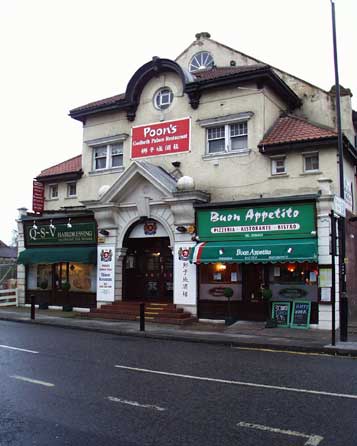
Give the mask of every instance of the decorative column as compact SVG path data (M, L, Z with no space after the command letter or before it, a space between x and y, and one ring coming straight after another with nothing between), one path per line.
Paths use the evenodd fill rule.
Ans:
M115 280L115 293L114 300L117 301L122 301L123 299L123 272L124 260L127 252L127 248L118 248L116 249Z

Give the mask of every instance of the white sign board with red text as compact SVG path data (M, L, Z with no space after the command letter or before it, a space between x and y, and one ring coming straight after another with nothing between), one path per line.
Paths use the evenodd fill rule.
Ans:
M196 265L189 262L190 247L192 250L196 243L190 242L175 242L174 259L174 303L184 305L196 305L197 295Z
M132 159L174 154L190 151L190 118L185 118L183 119L175 120L155 123L134 127L132 129L132 136L131 157Z

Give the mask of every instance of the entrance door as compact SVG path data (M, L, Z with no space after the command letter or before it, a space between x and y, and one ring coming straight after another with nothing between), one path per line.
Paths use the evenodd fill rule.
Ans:
M128 239L127 246L128 250L126 258L124 262L124 291L123 300L131 300L166 301L172 302L173 296L173 257L169 247L170 241L168 237L157 237L155 238L136 238Z
M260 264L247 264L243 266L243 300L247 302L261 299L261 285L265 282L264 269L264 265Z

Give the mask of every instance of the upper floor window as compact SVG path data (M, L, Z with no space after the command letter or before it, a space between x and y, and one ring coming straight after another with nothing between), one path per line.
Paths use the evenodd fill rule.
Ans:
M170 88L166 87L159 89L155 94L154 99L154 103L155 107L159 110L163 110L168 108L171 104L173 100L173 93Z
M286 160L285 156L280 156L282 157L276 157L271 159L271 171L272 175L277 175L286 174Z
M50 185L49 186L49 198L52 199L57 199L58 197L58 184L52 184Z
M123 166L123 142L114 143L98 146L94 148L94 167L93 165L94 170L98 170L114 168Z
M304 154L303 157L304 168L304 172L318 172L319 170L319 155L316 151L315 153Z
M190 72L194 72L200 70L208 69L213 67L214 63L213 57L212 56L209 52L205 51L201 51L201 52L196 53L192 58L189 65L189 70Z
M247 150L248 146L248 130L247 121L230 124L222 125L218 127L211 127L207 128L207 150L208 154L241 151Z
M67 183L67 196L68 198L72 197L76 197L77 195L77 183L75 182L70 182L72 183Z

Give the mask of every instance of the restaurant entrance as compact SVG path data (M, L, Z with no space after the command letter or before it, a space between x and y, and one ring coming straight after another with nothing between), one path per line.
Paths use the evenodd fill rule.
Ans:
M141 300L165 302L173 302L173 258L170 246L170 239L167 237L150 237L148 238L129 238L127 242L127 254L124 263L124 281L123 300L131 301L134 300Z

